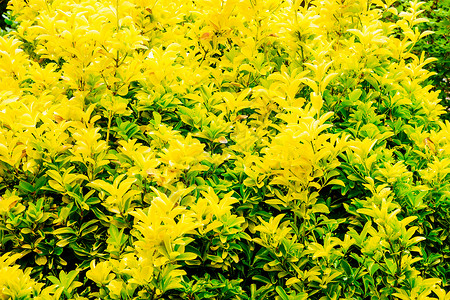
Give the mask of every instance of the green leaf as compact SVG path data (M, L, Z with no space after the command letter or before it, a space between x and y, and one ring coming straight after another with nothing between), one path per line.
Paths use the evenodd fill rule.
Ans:
M62 227L64 228L60 228L53 231L52 234L57 235L61 235L66 234L75 235L77 234L76 231L69 227Z
M289 300L289 296L287 294L281 286L278 286L274 289L276 289L276 291L281 298L283 300Z
M20 189L26 192L31 193L35 192L35 190L34 186L29 183L24 181L20 181L19 186Z
M180 254L176 258L176 260L194 260L198 257L197 254L188 252Z
M341 263L342 266L345 272L348 277L353 277L353 271L351 267L346 260L342 260Z
M54 284L59 285L61 284L60 280L54 276L48 276L47 278L50 282Z
M261 275L256 275L252 277L253 280L262 282L263 283L268 284L272 284L272 283L268 278Z
M356 89L352 91L348 96L350 101L355 102L360 99L361 95L362 95L362 91L360 89Z
M312 211L314 213L323 213L328 214L330 212L328 207L327 206L327 205L320 203L318 203L313 206Z
M83 224L80 228L80 232L84 235L85 235L90 232L94 231L99 227L97 226L90 226L98 222L98 220L94 219L95 220L91 220ZM96 229L93 229L94 228Z

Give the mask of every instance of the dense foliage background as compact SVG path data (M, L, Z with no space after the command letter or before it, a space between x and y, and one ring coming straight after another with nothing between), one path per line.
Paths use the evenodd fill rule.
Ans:
M8 2L4 0L0 1L0 27L3 33L7 26L7 25L5 21L6 18L8 18L7 13L7 4Z
M337 0L310 1L208 0L141 1L77 0L10 0L0 43L0 299L450 299L450 124L448 120L448 57L449 1Z
M418 41L413 50L416 53L420 53L423 51L430 57L434 57L438 59L426 68L436 74L430 77L430 84L434 86L436 90L441 90L440 97L443 100L442 103L446 108L450 107L450 84L448 80L450 76L450 0L434 0L432 1L426 1L422 7L423 12L421 17L426 17L429 21L420 25L419 27L421 31L430 30L435 33ZM448 120L450 117L450 113L447 109L446 115L441 117ZM402 3L403 7L407 5L406 1Z

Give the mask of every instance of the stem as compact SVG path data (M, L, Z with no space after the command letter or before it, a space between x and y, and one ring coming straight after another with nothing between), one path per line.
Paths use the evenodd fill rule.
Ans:
M110 131L111 123L112 119L112 115L111 111L108 111L108 121L107 132L106 141L107 145L109 143Z
M117 25L116 23L117 27L117 33L119 30L119 0L116 0L116 17Z
M156 287L154 287L151 291L151 298L149 299L154 300L155 299Z

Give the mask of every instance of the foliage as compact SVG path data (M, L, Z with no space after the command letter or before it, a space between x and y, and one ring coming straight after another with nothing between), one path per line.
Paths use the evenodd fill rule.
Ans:
M420 16L423 3L412 1L395 9L391 0L258 1L252 0L141 1L79 0L10 0L12 30L0 39L0 299L449 299L450 273L450 122L443 119L445 110L438 93L429 83L432 73L425 68L436 61L413 49L432 34L421 27L426 20Z
M435 0L425 2L421 9L423 10L422 16L428 19L429 21L419 25L419 30L423 31L427 30L435 32L434 33L418 41L415 46L413 52L420 53L423 51L429 56L438 58L435 62L431 63L428 67L428 69L436 74L430 77L430 82L436 89L441 91L440 96L443 100L443 104L448 108L450 107L450 88L449 90L450 67L450 1L446 0ZM449 110L447 110L447 114L443 117L448 120L450 115ZM407 3L402 1L401 5L407 5Z

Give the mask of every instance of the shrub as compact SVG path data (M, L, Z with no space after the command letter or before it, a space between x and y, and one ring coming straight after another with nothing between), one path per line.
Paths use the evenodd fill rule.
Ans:
M450 1L429 1L425 2L421 9L423 10L422 17L426 18L430 21L419 25L419 30L423 31L428 30L435 32L418 41L413 51L417 53L425 52L429 56L437 58L437 60L430 64L427 68L436 74L430 77L430 82L436 89L441 91L440 96L443 100L443 103L446 108L450 108L450 96L449 83L448 79L450 78L450 47L449 43L450 39ZM449 119L449 112L448 109L446 115L442 118ZM407 3L402 3L403 5L407 5Z
M392 6L393 2L356 0L295 1L181 0L171 1L11 0L10 7L15 29L0 39L0 224L1 274L18 274L14 279L0 277L0 296L7 299L329 299L448 299L449 274L450 122L440 119L445 112L437 92L427 83L432 73L424 68L434 60L414 53L412 46L431 33L419 31L421 2L413 1L400 12Z

